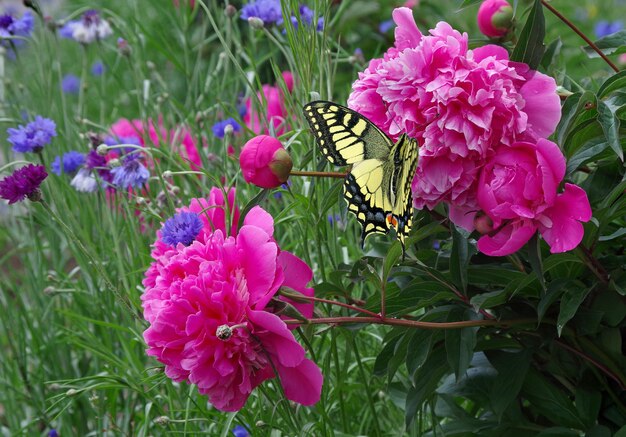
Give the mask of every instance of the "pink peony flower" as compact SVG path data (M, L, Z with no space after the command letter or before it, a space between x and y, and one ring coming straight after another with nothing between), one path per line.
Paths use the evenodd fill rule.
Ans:
M508 31L512 23L513 13L513 9L507 0L484 0L479 9L477 16L477 20L480 31L485 35L489 37L503 37Z
M289 176L293 165L291 158L287 152L283 147L281 142L275 138L265 135L259 135L249 140L244 146L241 151L239 159L243 175L246 182L251 183L263 188L275 188L286 182Z
M236 228L239 213L233 203L235 190L228 191L229 205L227 209L222 191L213 187L208 199L195 199L187 210L198 213L205 226L189 246L179 243L176 248L164 244L158 232L152 256L154 260L147 272L144 281L145 291L142 296L144 316L151 326L143 333L149 353L164 364L166 375L176 381L187 381L197 385L200 393L208 395L210 401L216 408L226 411L236 411L242 408L253 389L265 380L278 376L288 399L310 406L319 400L323 379L319 368L305 356L305 351L279 316L267 311L266 306L281 287L288 287L311 297L314 291L306 285L313 275L310 269L302 260L287 252L281 251L273 238L273 218L258 205L247 214L240 229ZM229 237L226 231L226 209L234 217ZM312 315L312 304L298 304L304 315Z
M582 239L584 231L581 222L589 221L592 213L586 194L580 187L566 182L563 194L557 192L565 173L566 164L564 156L556 144L546 139L539 139L536 143L524 142L517 142L509 146L501 146L482 169L478 184L478 202L480 207L492 221L494 230L478 239L478 249L485 254L493 256L504 256L519 250L538 230L549 245L553 254L570 250L576 247Z
M121 118L111 126L111 134L119 138L128 137L137 137L141 145L146 146L145 141L148 137L154 146L158 146L163 142L173 147L175 152L180 152L185 160L190 161L192 169L198 169L201 165L201 160L197 146L189 130L183 127L180 127L169 131L162 126L162 122L158 122L158 131L151 119L145 124L139 119L130 120Z
M394 139L404 132L418 140L420 147L418 167L412 186L415 208L432 208L440 202L448 202L451 210L450 217L456 223L471 230L474 216L467 211L476 211L476 182L481 168L500 144L510 145L517 141L548 136L555 128L560 118L560 102L556 92L556 83L552 78L531 70L524 64L511 62L505 49L491 45L472 50L468 50L468 37L451 28L449 24L441 22L427 35L423 35L417 27L409 8L396 8L392 15L397 25L394 47L389 48L382 59L373 59L355 83L348 101L349 107L363 114Z
M275 136L280 136L286 131L290 129L288 122L288 113L284 101L284 96L280 87L265 84L262 88L262 92L258 93L256 97L261 104L265 111L260 114L256 112L253 106L251 97L246 100L246 113L243 119L247 127L257 134L269 134L269 125L273 126ZM294 82L292 73L288 71L282 73L285 84L289 92L293 90Z

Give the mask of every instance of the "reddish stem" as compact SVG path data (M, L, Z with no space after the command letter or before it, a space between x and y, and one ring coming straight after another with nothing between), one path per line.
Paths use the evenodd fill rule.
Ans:
M301 295L303 296L298 296L298 299L302 299L311 300L311 301L325 303L338 306L345 308L365 314L374 317L381 317L375 313L368 310L364 309L351 305L342 302L326 299L307 296Z
M318 177L341 178L345 178L347 173L339 172L330 172L308 171L298 171L292 170L290 173L291 176L301 176Z
M522 319L502 321L494 320L475 320L452 322L433 322L415 321L403 319L387 318L377 317L341 317L319 318L310 319L305 323L314 324L341 324L362 323L409 327L427 329L456 329L470 327L496 326L505 327L513 325L526 324L532 324L536 323L536 319ZM304 324L301 320L292 319L284 320L286 324Z

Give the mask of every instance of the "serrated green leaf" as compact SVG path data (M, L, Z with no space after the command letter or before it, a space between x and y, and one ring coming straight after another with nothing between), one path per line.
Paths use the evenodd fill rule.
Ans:
M598 98L602 98L614 91L626 88L626 70L623 70L609 77L600 87L597 94Z
M557 321L557 327L558 335L560 336L563 328L568 321L575 315L578 308L582 303L591 289L586 288L583 283L576 281L570 283L566 286L565 291L561 299L559 315Z
M522 62L528 64L530 68L536 70L542 58L545 51L545 46L543 42L545 35L545 21L543 13L543 8L540 0L535 0L527 20L523 28L511 57L511 61Z
M619 135L620 120L617 117L612 109L603 101L598 101L597 111L598 109L598 120L606 137L608 144L622 161L624 160L623 150L620 142Z

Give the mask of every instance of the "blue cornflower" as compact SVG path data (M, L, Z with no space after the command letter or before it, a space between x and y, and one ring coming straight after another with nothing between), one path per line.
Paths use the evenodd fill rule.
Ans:
M91 68L91 72L93 76L100 76L105 72L105 68L104 64L100 61L97 61L92 64Z
M21 153L38 152L46 145L50 143L52 137L57 135L54 121L40 116L36 116L35 120L27 124L26 126L20 125L16 128L11 128L7 129L8 137L8 142L13 145L13 151Z
M249 437L250 435L247 430L246 428L241 425L236 425L232 430L233 435L236 437Z
M379 25L379 32L383 34L387 33L390 29L392 29L395 25L394 21L391 19L383 21Z
M79 168L85 164L85 154L75 151L71 151L66 153L62 156L57 156L51 165L51 169L53 173L60 176L62 172L70 174L76 172ZM62 162L62 168L61 165L61 160Z
M597 22L594 29L597 38L602 38L606 36L610 35L623 29L624 26L622 21L618 20L611 22L604 20L600 20L602 21Z
M34 26L34 16L28 11L23 14L21 18L17 18L9 14L0 15L0 38L10 38L15 36L24 37L28 37L32 33ZM0 41L0 44L6 47L11 47L11 43L16 47L25 41L18 39L14 39L11 41Z
M164 243L175 247L179 242L186 246L190 245L196 238L203 227L203 223L202 222L196 213L183 211L176 214L165 222L161 229L161 238Z
M255 17L261 19L265 25L276 23L282 20L282 13L280 0L257 0L247 4L241 9L241 19L247 20L252 17Z
M48 437L58 437L59 435L56 429L52 428L54 429L50 429L48 433Z
M432 244L433 249L436 250L440 250L441 247L440 242L439 240L434 240Z
M80 88L81 82L79 77L72 74L68 74L63 77L61 85L62 91L67 94L78 94Z
M232 118L225 119L227 120L220 121L213 125L212 130L214 135L218 138L224 138L225 134L225 130L226 126L230 125L233 129L234 132L238 132L241 130L241 126Z
M135 152L124 156L122 165L111 169L111 173L113 176L113 184L123 188L133 187L134 188L140 187L148 181L150 175L149 171L141 162L141 156Z
M101 17L98 11L94 10L87 10L82 16L80 20L76 20L68 21L59 31L59 35L64 38L74 39L76 41L83 44L89 44L108 37L113 33L108 21Z

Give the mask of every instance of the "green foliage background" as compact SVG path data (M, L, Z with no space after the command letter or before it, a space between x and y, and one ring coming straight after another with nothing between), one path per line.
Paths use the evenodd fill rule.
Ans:
M372 238L361 252L358 225L346 212L337 180L292 178L290 188L268 193L242 183L237 162L226 154L228 143L211 136L210 127L221 118L238 117L238 97L254 96L264 83L283 85L279 71L293 70L298 82L287 101L294 128L282 136L299 170L322 169L327 165L314 146L299 108L315 97L344 102L363 62L352 55L357 47L363 50L365 60L378 56L392 43L393 33L379 34L377 25L389 18L394 4L374 1L312 2L308 4L327 19L324 33L271 29L252 30L245 21L225 16L223 2L205 1L206 7L176 9L170 1L68 1L53 19L75 16L95 6L112 22L116 36L88 47L58 38L39 21L33 38L14 60L5 59L2 131L21 122L22 111L54 118L60 135L43 152L45 164L68 149L88 150L87 132L105 133L119 117L159 120L168 128L186 125L203 148L203 176L178 175L170 182L180 190L156 203L159 192L171 191L160 172L188 169L188 164L168 148L151 149L159 160L144 201L135 195L80 194L70 187L68 178L51 175L43 186L45 199L91 253L89 258L39 204L1 206L0 227L0 428L5 435L44 435L52 428L62 435L228 435L236 424L246 426L253 435L428 435L593 436L626 435L626 361L624 357L626 186L623 163L626 74L614 74L601 59L587 57L579 37L536 2L517 2L517 49L506 43L518 60L535 63L572 94L563 102L563 118L553 137L568 158L567 178L587 190L594 212L580 247L570 253L550 255L544 242L535 239L519 253L503 259L476 254L474 235L465 235L444 220L445 210L418 213L405 260L389 237ZM161 222L191 198L205 195L224 175L228 185L237 184L239 206L258 202L274 216L279 245L303 258L313 267L316 296L380 309L380 290L385 289L387 315L437 323L488 318L512 322L504 325L450 330L376 326L357 323L341 326L305 325L298 334L326 376L321 402L309 409L285 401L274 381L255 391L242 412L228 414L212 409L193 386L172 383L163 374L159 363L145 356L140 301L142 276L150 261L149 247ZM469 33L472 47L486 43L475 27L476 1L422 1L414 14L423 32L442 19ZM557 0L550 3L592 36L594 21L624 16L626 5L622 1L576 2ZM82 76L83 88L78 96L62 94L59 81L67 72ZM322 316L355 316L352 312L323 304L315 307ZM103 60L107 71L102 77L92 77L88 70L95 60ZM17 158L3 140L0 150L5 163ZM116 37L129 41L130 56L119 54ZM603 44L621 51L626 44L626 35ZM247 131L231 141L237 151L253 133ZM298 10L297 0L282 2L285 13ZM528 31L523 30L529 16L535 17Z

